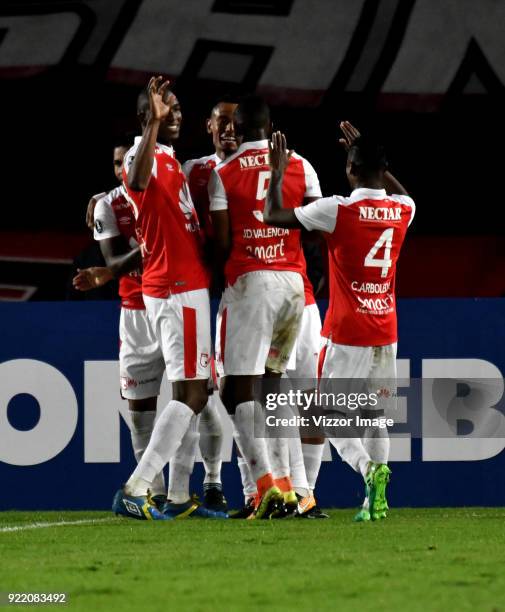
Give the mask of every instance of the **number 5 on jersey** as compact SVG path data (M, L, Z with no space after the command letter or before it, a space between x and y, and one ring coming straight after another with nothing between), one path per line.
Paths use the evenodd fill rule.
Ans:
M266 198L268 190L268 185L271 175L271 171L260 171L258 175L258 182L257 187L256 200L263 200Z
M391 259L391 251L394 228L389 228L384 231L366 256L364 262L364 267L378 267L382 268L381 276L382 278L386 277L392 264ZM382 259L376 258L377 252L384 247L384 258Z

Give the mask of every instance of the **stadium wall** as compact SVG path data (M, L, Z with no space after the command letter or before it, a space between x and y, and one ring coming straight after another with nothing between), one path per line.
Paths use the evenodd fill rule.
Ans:
M119 309L117 303L48 303L0 304L0 479L4 493L0 499L0 509L103 509L108 507L115 489L126 479L134 464L127 426L120 414L127 416L127 405L119 397L117 363ZM502 374L505 370L505 298L490 299L404 299L399 302L399 375L407 379L431 378L434 372L472 384L472 380L489 377L498 379L499 395L486 403L484 395L482 409L492 406L503 392ZM412 413L408 407L408 420L417 419L422 437L399 436L393 440L393 478L390 497L392 506L427 506L504 505L505 497L501 484L505 465L505 435L469 440L468 427L448 429L443 438L422 439L424 416ZM330 464L330 452L327 447L317 492L320 503L325 506L349 507L358 504L362 494L361 479L337 458ZM225 433L223 477L230 506L237 507L242 502L239 474L232 457L232 440L228 420L223 418ZM500 411L490 409L495 431L505 432L505 417ZM199 462L193 476L193 489L200 491L203 471ZM422 411L429 409L429 393L423 392ZM470 412L467 420L477 428L477 418ZM168 388L165 384L162 396L168 398ZM420 408L415 402L412 411Z

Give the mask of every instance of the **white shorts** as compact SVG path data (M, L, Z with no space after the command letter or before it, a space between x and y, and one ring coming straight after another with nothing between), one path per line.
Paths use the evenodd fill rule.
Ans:
M219 355L224 375L263 375L266 368L274 372L281 373L285 371L298 331L305 301L302 276L298 273L289 271L265 271L261 270L241 275L233 286L226 288L223 295L221 314Z
M165 367L164 361L157 341L145 310L121 308L119 331L120 337L120 348L119 357L121 394L124 399L135 400L145 399L159 395L161 382Z
M395 402L397 386L397 372L396 363L397 343L374 347L364 347L335 344L327 338L319 357L319 376L320 382L319 391L326 392L331 384L324 381L328 379L347 379L349 390L356 391L361 383L365 392L376 393L382 398L376 409L389 409L391 404ZM338 387L342 391L346 390L342 388ZM351 379L357 381L352 383Z
M397 343L375 347L365 347L336 344L325 338L325 342L322 347L320 357L320 378L359 378L363 379L376 378L396 378L396 361Z
M317 371L318 357L321 345L321 322L320 313L317 304L312 304L304 307L303 313L297 338L287 366L287 375L293 379L310 379L317 380Z
M210 369L211 353L210 312L209 293L207 289L200 289L171 295L167 298L156 298L144 295L144 300L147 312L164 360L168 381L173 382L197 379L208 379L211 374Z

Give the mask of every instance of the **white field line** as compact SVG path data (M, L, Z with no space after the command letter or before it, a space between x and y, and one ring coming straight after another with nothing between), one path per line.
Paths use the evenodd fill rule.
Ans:
M67 526L87 524L96 524L117 521L117 518L109 517L111 518L91 519L86 519L71 521L45 522L29 523L30 524L4 527L0 527L0 533L14 532L21 531L61 526Z

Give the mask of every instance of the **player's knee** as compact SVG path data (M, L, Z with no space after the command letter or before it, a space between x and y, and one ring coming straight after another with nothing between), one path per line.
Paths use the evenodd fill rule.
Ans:
M190 397L188 404L196 414L200 414L205 407L208 401L208 397L207 393L196 393Z
M193 381L187 381L183 384L175 384L173 390L173 398L185 404L191 408L195 414L200 414L207 404L208 400L207 385L206 381L197 380Z
M205 407L207 403L208 399L207 393L197 389L192 390L186 395L184 403L185 403L192 409L195 414L200 414Z
M128 399L129 410L133 412L146 412L155 411L157 407L157 397L152 397L150 398L138 399L132 400L134 399Z

